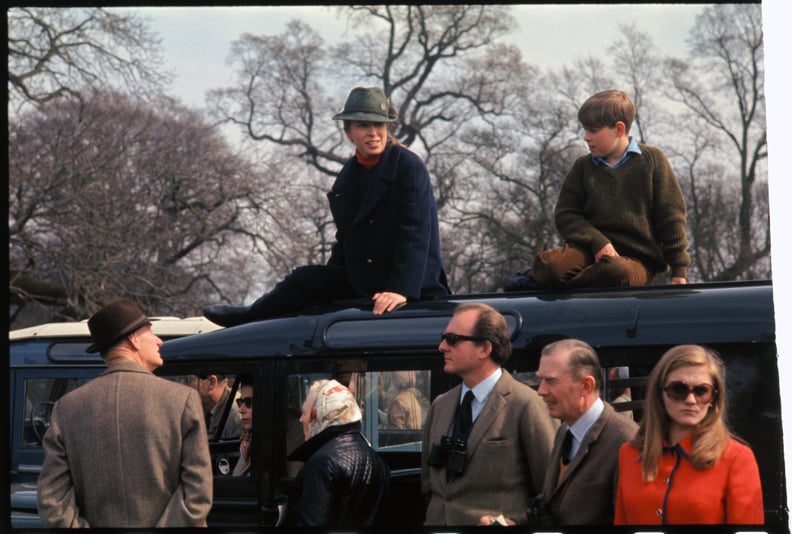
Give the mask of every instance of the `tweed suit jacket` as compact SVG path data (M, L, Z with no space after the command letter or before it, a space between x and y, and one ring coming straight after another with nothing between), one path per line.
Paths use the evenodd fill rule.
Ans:
M196 390L156 376L134 361L122 360L111 364L101 376L62 397L53 408L50 426L45 435L43 445L46 456L38 482L38 508L45 525L51 527L94 527L135 528L204 526L212 503L212 469L201 401Z
M530 387L516 380L505 369L474 423L467 442L466 464L463 475L448 481L446 467L429 466L428 460L432 444L439 444L443 435L451 435L461 392L461 384L436 398L431 406L425 423L422 453L422 493L428 501L425 525L477 525L480 517L487 514L496 515L500 513L515 519L524 519L530 499L540 494L557 424L552 419L538 394Z
M350 284L360 295L369 296L382 291L395 292L412 299L450 294L441 256L436 203L428 171L419 157L407 148L389 143L378 164L369 175L354 157L344 165L328 195L329 204L337 230L336 239L327 265L343 266L346 270Z
M639 426L627 416L618 413L606 402L603 412L585 436L576 455L568 465L564 474L559 481L561 449L566 429L562 426L557 432L545 480L543 495L545 508L552 516L552 522L563 525L582 525L613 524L615 499L617 486L619 449L623 443L633 439Z

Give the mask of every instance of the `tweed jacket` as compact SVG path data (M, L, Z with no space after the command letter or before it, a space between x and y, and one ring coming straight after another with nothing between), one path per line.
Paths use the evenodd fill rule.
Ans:
M461 476L448 480L446 468L429 465L429 454L433 444L440 444L442 435L452 435L455 415L460 401L461 384L436 398L430 407L424 428L422 455L422 493L428 501L425 525L477 525L480 517L487 514L496 515L500 513L517 520L523 519L530 500L540 494L557 424L552 419L539 395L530 387L515 379L504 369L503 374L494 387L473 426L467 442L465 469Z
M576 455L568 465L564 474L559 481L561 449L566 429L563 425L557 432L544 484L543 497L545 512L551 514L551 520L554 524L569 525L584 525L613 524L614 506L617 484L619 450L622 444L632 439L637 431L638 425L625 415L617 413L609 404L605 403L603 412L586 434Z
M367 171L353 158L346 162L327 197L337 230L336 239L328 265L345 266L351 286L362 296L369 296L382 291L396 292L412 299L450 293L441 257L436 203L427 169L418 156L406 148L388 143L378 165L371 171Z
M212 472L202 405L196 390L156 376L134 361L122 360L111 364L101 376L62 397L53 408L50 426L45 435L43 445L46 456L38 482L38 509L45 525L51 527L88 527L139 528L204 526L212 503Z

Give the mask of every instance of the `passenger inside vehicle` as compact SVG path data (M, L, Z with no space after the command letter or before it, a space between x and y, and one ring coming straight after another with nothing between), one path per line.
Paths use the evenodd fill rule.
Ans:
M253 450L252 443L253 407L253 388L251 378L247 376L242 375L236 379L240 381L239 396L235 401L239 411L241 425L240 438L240 454L239 459L234 468L233 475L238 476L250 475L250 470Z
M416 386L416 371L409 370L392 372L392 379L393 393L390 397L387 404L387 428L402 430L420 430L426 417L430 405L428 400Z

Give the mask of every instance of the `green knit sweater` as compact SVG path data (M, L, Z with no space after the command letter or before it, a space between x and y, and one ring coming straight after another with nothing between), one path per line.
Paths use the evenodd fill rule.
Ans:
M588 248L593 255L610 242L619 254L639 260L656 273L664 272L670 267L672 276L686 278L690 259L687 251L688 243L686 233L686 208L679 183L663 151L653 147L640 144L641 154L636 154L617 169L594 165L590 154L577 159L564 179L555 212L556 226L564 240Z

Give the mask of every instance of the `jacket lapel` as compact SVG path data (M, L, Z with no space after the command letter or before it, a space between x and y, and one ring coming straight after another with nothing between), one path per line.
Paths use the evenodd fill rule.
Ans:
M558 429L554 442L549 461L549 466L546 475L545 487L546 493L548 487L552 488L546 498L552 497L560 486L559 481L560 460L563 437L566 430L565 426L561 425ZM565 475L569 473L569 469L567 469L567 473Z
M473 425L470 435L467 442L467 454L471 456L475 453L476 448L488 433L490 428L496 420L498 414L506 405L508 395L511 393L511 384L512 378L506 370L502 370L502 375L491 392L481 412Z
M447 398L448 402L438 405L438 411L436 419L442 429L440 436L444 435L449 436L453 435L455 417L461 394L461 384L454 387L449 393ZM449 481L446 476L439 477L440 483L444 490L448 485ZM439 438L437 443L439 445Z
M586 435L575 457L570 463L568 467L556 486L556 490L562 487L564 483L572 474L583 460L588 453L590 446L598 439L608 417L607 411L609 407L606 402L602 413ZM560 460L560 443L558 444L558 452L554 446L552 458L555 462L554 466L555 468L556 478L558 475L558 463Z
M378 204L386 192L389 186L388 181L384 175L381 173L375 177L367 177L366 179L370 180L366 188L365 195L361 201L360 206L352 222L353 227L362 221Z
M354 212L355 195L351 188L354 187L354 181L351 176L351 168L355 161L351 160L347 162L334 183L332 189L327 195L330 208L334 219L338 228L345 231L352 223Z
M331 210L338 226L345 230L357 224L367 216L377 205L396 180L395 176L400 154L399 150L388 144L380 162L377 175L364 177L370 181L367 185L365 195L359 202L357 210L353 212L353 203L356 196L349 188L356 187L351 176L355 162L354 157L347 162L339 174L332 189L327 195Z

